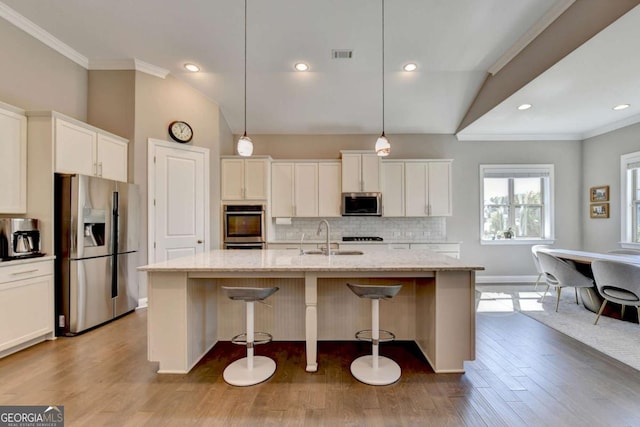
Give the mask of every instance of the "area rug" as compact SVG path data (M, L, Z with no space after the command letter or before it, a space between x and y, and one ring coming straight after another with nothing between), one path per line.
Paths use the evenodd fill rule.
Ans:
M634 368L640 371L640 324L629 322L602 316L597 325L593 324L596 314L587 310L581 305L576 304L573 289L564 289L560 302L559 311L555 313L555 295L547 294L545 298L541 298L544 287L538 292L533 292L531 287L512 286L492 286L484 285L477 288L482 293L483 297L489 299L493 296L498 307L506 304L526 315L544 324ZM627 307L627 310L635 310L635 307Z

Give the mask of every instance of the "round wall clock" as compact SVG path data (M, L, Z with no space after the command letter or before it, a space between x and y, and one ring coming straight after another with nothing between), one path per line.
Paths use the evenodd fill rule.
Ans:
M169 124L168 131L171 138L180 143L186 143L192 140L193 135L193 131L190 125L183 121L174 121Z

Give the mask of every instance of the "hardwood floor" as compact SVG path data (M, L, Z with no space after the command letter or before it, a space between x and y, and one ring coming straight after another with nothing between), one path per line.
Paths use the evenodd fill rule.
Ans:
M278 365L275 375L266 383L246 388L229 387L222 379L222 371L227 364L244 353L244 348L221 342L187 375L157 375L157 364L146 361L146 311L140 310L103 327L74 338L63 338L41 344L0 360L0 405L65 405L66 426L190 426L464 426L585 426L640 426L640 373L519 313L478 313L477 318L477 360L466 364L466 374L434 374L412 343L401 342L382 344L382 353L395 359L403 369L399 383L383 387L368 386L355 381L348 372L353 357L368 353L368 344L356 342L320 342L319 347L320 370L312 375L304 371L304 343L277 342L257 347L257 352L274 358Z

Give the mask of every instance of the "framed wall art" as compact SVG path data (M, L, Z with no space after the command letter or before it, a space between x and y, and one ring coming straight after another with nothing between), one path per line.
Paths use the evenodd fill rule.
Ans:
M590 202L605 202L609 201L609 185L605 186L590 187Z
M590 205L590 218L609 218L609 203L595 203Z

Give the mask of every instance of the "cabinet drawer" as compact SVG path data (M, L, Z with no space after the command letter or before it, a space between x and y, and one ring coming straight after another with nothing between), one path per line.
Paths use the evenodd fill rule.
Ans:
M4 266L0 266L0 287L4 287L1 284L7 283L30 278L48 275L53 275L53 261L40 261L36 262L23 263L16 265Z

